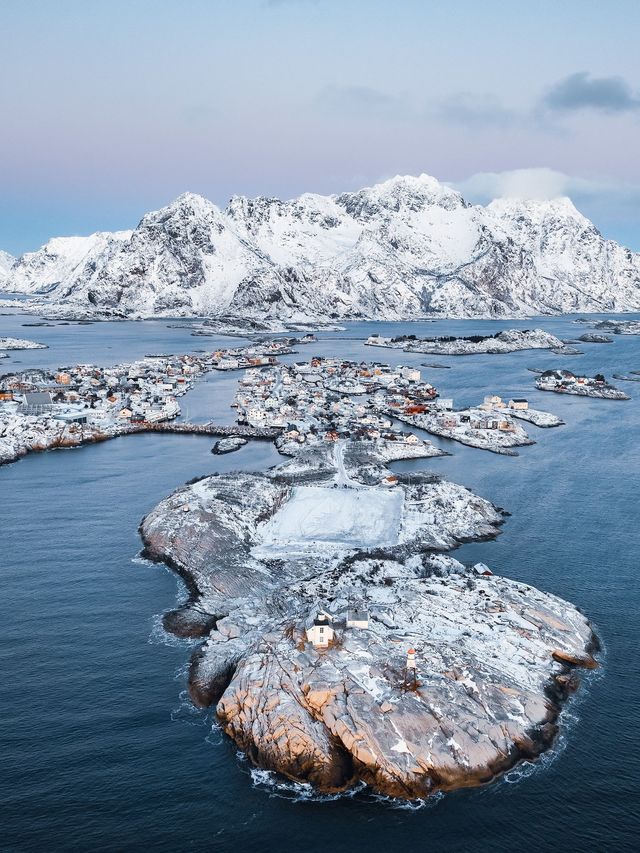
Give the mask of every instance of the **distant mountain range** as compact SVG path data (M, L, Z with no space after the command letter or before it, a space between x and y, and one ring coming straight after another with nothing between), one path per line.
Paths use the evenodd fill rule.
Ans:
M16 260L0 252L0 286L5 290L31 294L41 302L104 317L207 316L299 323L363 318L392 320L428 317L509 317L576 312L640 311L640 255L604 237L566 198L544 201L504 199L482 206L468 204L459 193L426 175L398 177L359 191L332 196L305 194L293 200L233 197L224 211L200 195L185 193L163 209L146 214L134 230L52 239L45 246Z

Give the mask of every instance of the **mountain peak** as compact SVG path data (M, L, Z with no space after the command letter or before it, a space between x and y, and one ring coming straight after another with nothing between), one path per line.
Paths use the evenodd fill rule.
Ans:
M359 219L368 219L379 215L381 209L397 215L400 211L417 212L429 207L439 207L448 210L467 207L467 204L459 193L426 173L418 176L398 175L382 182L355 192L345 193L336 197L336 201L352 215Z
M190 221L219 224L222 217L220 209L212 202L201 195L191 192L184 192L174 200L162 208L148 213L143 216L136 230L155 227L160 224L173 223L179 228Z
M550 199L544 199L508 197L495 199L487 205L487 210L503 218L510 218L524 215L533 220L539 221L551 217L557 219L570 219L591 225L590 221L577 209L570 198L566 196L560 196Z

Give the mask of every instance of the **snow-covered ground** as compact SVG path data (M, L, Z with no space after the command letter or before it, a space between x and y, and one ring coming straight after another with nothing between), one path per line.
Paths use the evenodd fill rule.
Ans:
M508 329L492 336L459 337L451 339L429 338L403 338L393 339L372 335L367 341L367 345L385 347L424 354L451 355L497 354L532 349L545 349L562 350L564 346L561 340L542 329L523 330L515 329Z
M500 413L511 417L529 422L541 428L548 428L563 425L564 421L552 413L534 409L529 407L527 410L505 408L497 409Z
M314 547L318 543L332 544L350 548L357 547L366 548L397 544L403 509L403 491L398 489L350 488L335 487L301 486L294 489L291 497L260 531L261 544L258 550L287 550L292 546Z

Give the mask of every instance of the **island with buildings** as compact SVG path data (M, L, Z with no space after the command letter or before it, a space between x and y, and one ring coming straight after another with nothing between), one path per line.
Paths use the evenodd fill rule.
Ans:
M628 395L611 385L602 374L596 374L593 378L584 376L576 376L571 371L554 369L544 371L539 375L535 382L536 387L540 390L565 394L612 400L629 400Z
M560 352L566 348L562 340L541 329L525 330L509 329L490 335L456 336L447 336L419 338L414 335L404 335L396 337L387 337L376 334L370 336L366 341L366 345L400 349L409 353L418 353L440 355L463 355L508 353L522 350L537 349L549 349Z
M30 452L73 447L152 429L164 429L181 414L179 400L204 373L213 370L246 370L276 365L278 355L289 350L277 341L208 353L175 355L149 355L139 361L111 366L84 364L62 367L57 370L30 369L0 375L0 464L12 462ZM232 436L239 428L208 425L193 425L192 432L223 437ZM275 430L248 429L239 429L248 436L274 438ZM189 432L189 424L175 424L175 431Z

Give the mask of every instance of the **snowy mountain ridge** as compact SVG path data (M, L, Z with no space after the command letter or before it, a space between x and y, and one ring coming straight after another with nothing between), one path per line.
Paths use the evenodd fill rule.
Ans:
M307 193L289 201L234 196L224 211L198 194L184 193L163 209L145 214L135 230L54 239L37 251L22 256L8 270L3 289L28 293L57 306L63 305L104 317L201 316L304 322L350 319L414 319L431 316L472 317L514 317L538 314L640 310L640 256L607 239L566 198L547 201L499 199L484 207L467 203L459 193L427 175L398 177L362 190L329 196Z

